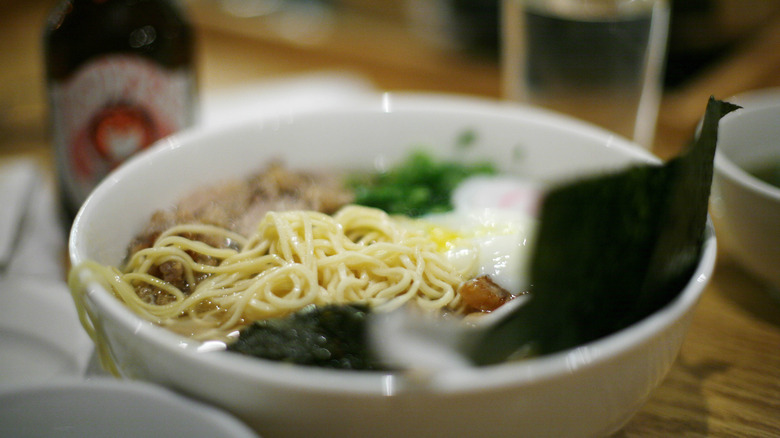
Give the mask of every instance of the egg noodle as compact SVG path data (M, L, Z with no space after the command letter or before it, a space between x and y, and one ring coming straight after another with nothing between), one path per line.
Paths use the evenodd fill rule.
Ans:
M88 269L107 288L135 312L146 319L197 339L220 339L254 320L287 315L311 304L342 303L364 303L379 311L394 309L411 302L424 309L435 310L442 309L463 310L457 289L473 272L476 261L466 268L457 269L448 260L439 246L411 219L391 216L379 209L350 205L331 216L313 211L268 212L253 234L245 237L218 227L200 224L177 225L162 233L151 247L135 252L122 270L89 262L77 269ZM173 261L181 265L186 283L195 285L189 294L152 274L161 264ZM168 303L156 304L139 296L136 289L145 284L169 295ZM231 241L228 247L215 247L204 242ZM217 263L200 263L205 257ZM196 240L184 236L208 236Z

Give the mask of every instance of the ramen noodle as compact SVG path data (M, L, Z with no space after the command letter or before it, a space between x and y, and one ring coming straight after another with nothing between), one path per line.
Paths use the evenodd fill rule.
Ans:
M150 247L134 252L124 269L90 264L84 268L96 273L110 290L136 313L149 320L196 339L221 339L253 320L287 315L311 304L365 303L379 311L397 308L410 302L426 310L459 309L461 304L457 289L475 269L476 260L456 268L421 227L414 226L412 220L390 216L379 209L349 205L332 216L312 211L268 212L251 236L245 237L220 227L198 224L177 225L163 232ZM174 262L186 280L182 288L160 278L160 267ZM139 294L146 287L156 291L155 296Z

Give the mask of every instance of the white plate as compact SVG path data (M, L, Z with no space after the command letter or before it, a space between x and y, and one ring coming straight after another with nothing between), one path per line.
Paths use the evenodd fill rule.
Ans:
M63 377L82 377L87 367L93 350L93 344L79 323L74 303L64 282L26 277L12 277L0 280L0 297L3 303L0 309L0 387L11 385L16 386L44 382Z
M184 398L162 388L138 382L128 383L106 379L97 379L92 381L74 382L63 382L38 386L34 385L0 393L0 436L29 437L110 437L114 438L131 437L183 437L258 438L247 427L229 415L209 406Z

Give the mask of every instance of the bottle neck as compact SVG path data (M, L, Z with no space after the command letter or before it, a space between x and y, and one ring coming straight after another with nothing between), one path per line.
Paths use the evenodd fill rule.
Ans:
M193 33L183 13L173 4L164 0L67 0L57 6L49 18L44 36L44 47L46 55L46 69L49 80L62 80L73 74L80 66L92 60L108 54L123 54L144 57L167 69L191 68L193 61Z

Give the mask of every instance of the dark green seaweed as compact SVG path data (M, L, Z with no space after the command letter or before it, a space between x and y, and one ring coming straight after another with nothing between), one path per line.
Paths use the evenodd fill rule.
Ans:
M683 154L662 165L637 165L624 171L577 181L551 190L544 198L540 219L540 227L531 267L532 299L475 343L469 355L476 364L488 364L503 361L520 347L541 354L553 353L592 341L631 325L670 302L686 284L699 259L705 230L719 119L739 106L711 98L708 103L700 133Z
M237 341L228 345L228 350L265 359L290 363L340 369L365 370L373 370L381 368L367 347L366 334L366 319L368 308L361 305L328 305L317 307L308 307L290 316L257 321L241 331Z

